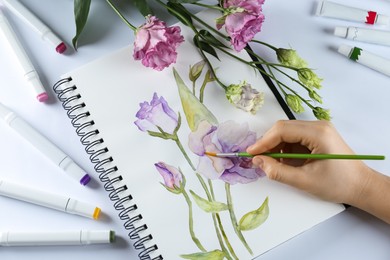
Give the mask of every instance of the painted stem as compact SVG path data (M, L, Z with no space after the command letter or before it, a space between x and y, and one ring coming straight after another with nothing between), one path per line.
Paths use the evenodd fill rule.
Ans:
M232 198L230 190L230 185L229 183L225 183L225 187L227 199L227 202L231 220L234 230L238 237L251 255L253 254L253 252L246 241L241 231L239 230L236 217L234 212Z
M197 237L196 237L193 226L193 214L192 203L186 191L185 192L184 188L182 193L187 203L189 210L189 229L191 237L193 241L199 249L203 252L207 252L207 251L203 246Z
M235 252L226 234L220 217L219 214L217 215L216 216L219 227L221 231L221 233L228 248L234 259L238 260L239 259L235 253ZM214 202L215 200L215 199L212 182L209 178L208 182L210 189L211 195Z
M223 242L223 239L220 233L224 232L222 225L218 225L220 218L219 213L212 213L212 217L214 226L218 239L220 246L222 250L225 254L226 258L227 258L230 260L232 259L230 255ZM209 201L212 201L212 195L208 189L206 184L201 175L197 173L196 174L196 175L201 184L201 185L203 188ZM219 227L222 228L222 229L217 228Z
M175 138L173 139L179 148L185 158L193 170L195 171L196 169L188 155L184 149L184 148L180 141L180 140L176 133L175 136Z

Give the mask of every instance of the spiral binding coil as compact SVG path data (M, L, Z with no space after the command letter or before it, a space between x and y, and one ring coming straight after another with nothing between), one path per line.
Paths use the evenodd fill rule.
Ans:
M161 260L164 258L160 255L151 259L150 254L158 249L157 245L152 245L146 248L145 244L153 239L151 234L141 237L140 233L148 229L147 225L135 226L135 223L143 219L141 214L130 217L129 214L137 209L137 205L133 204L130 206L125 206L124 203L133 201L131 195L120 198L117 194L128 189L125 185L121 185L122 177L121 175L110 178L109 176L117 172L118 168L115 166L104 167L114 161L112 157L108 155L108 148L104 146L104 140L99 137L99 129L94 129L90 130L89 127L93 128L94 122L91 118L90 112L84 111L86 106L81 99L81 95L77 93L77 86L69 84L72 80L71 77L59 80L53 87L53 89L71 121L81 142L84 146L86 153L90 156L90 160L94 165L94 169L99 175L100 180L104 185L105 190L109 193L110 200L114 202L114 208L119 212L118 216L124 222L123 227L129 231L128 235L130 239L135 240L133 244L136 250L139 250L139 258L143 260ZM115 183L121 184L114 187ZM63 88L63 84L68 85Z

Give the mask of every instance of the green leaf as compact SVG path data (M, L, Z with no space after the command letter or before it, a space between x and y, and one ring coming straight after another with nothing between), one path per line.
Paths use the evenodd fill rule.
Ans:
M193 41L195 46L204 51L210 54L219 60L219 58L215 50L211 45L206 42L202 40L200 40L198 36L194 36Z
M203 29L199 31L199 35L207 42L216 46L222 47L225 48L229 48L225 45L212 34L208 31Z
M202 0L171 0L168 2L175 3L180 3L178 4L183 3L190 3L188 4L200 2Z
M143 16L152 15L153 13L149 5L148 5L146 0L133 0L134 4Z
M182 5L178 3L174 3L170 1L167 4L168 8L168 12L175 16L179 21L183 23L183 24L191 27L193 23L192 24L192 19L190 13L188 13L188 10Z
M75 50L77 50L77 48L78 40L83 30L88 18L90 8L91 0L74 0L74 12L76 28L76 34L72 40L72 43Z
M174 67L173 70L174 76L177 84L182 105L186 118L188 124L191 130L192 131L196 131L200 122L205 120L213 125L217 125L218 121L214 115L209 111L207 107L200 102L192 93L185 84L175 69Z
M243 231L253 230L254 229L258 227L266 221L269 215L268 196L264 201L262 205L256 210L249 212L243 216L239 222L239 229Z
M191 189L190 192L194 199L197 205L203 210L208 213L219 213L217 212L228 210L228 206L227 204L215 201L209 201L199 196L194 192Z
M208 252L192 253L194 254L181 255L181 257L185 259L196 260L223 260L225 257L225 253L219 250L215 250Z

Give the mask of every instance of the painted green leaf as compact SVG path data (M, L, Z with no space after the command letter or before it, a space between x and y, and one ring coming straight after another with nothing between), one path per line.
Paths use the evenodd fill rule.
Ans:
M74 0L74 12L76 28L76 34L72 40L73 47L74 47L76 51L77 49L78 40L83 30L88 18L90 8L91 0Z
M143 16L152 15L153 13L146 0L133 0L134 4Z
M181 255L181 257L185 259L196 260L223 260L225 257L225 253L219 250L215 250L208 252L192 253L194 254Z
M259 208L256 210L249 212L243 216L239 222L239 229L243 231L253 230L254 229L258 227L266 221L269 215L268 197L267 197Z
M200 208L206 212L211 213L219 213L217 212L228 210L228 206L227 204L215 201L209 201L199 196L194 192L191 189L190 192L194 199L196 203Z
M217 125L218 121L214 115L208 110L206 106L201 103L192 93L185 84L175 69L174 67L173 70L174 76L177 84L182 105L186 118L188 124L191 130L192 131L196 131L198 126L201 121L205 120L213 125Z

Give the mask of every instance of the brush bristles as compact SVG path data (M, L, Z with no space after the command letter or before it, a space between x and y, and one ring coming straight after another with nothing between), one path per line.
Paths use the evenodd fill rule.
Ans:
M211 156L215 157L218 155L216 153L210 152L205 152L205 154Z

